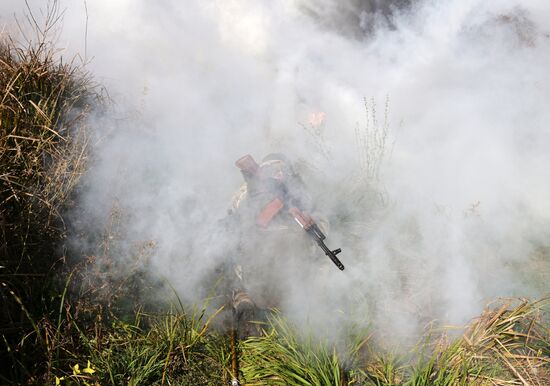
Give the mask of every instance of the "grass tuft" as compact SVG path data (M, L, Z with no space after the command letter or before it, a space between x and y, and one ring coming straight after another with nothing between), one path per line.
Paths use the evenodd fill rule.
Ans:
M8 36L0 37L0 306L0 333L3 342L0 351L0 363L7 368L1 376L19 379L36 372L53 352L45 322L64 304L64 279L57 277L58 270L65 262L62 246L66 233L66 226L62 215L71 205L75 188L86 167L90 134L87 125L87 117L100 98L90 78L81 67L72 62L64 63L59 54L48 41L46 33L52 26L40 28L35 24L38 40L33 43L18 43ZM54 23L59 20L49 14L48 21Z

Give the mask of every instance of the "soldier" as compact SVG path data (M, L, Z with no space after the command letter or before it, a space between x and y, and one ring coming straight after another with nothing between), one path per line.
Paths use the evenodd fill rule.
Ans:
M314 234L327 252L335 256L339 251L330 251L322 242L324 236L321 230L327 231L328 223L317 214L318 227L306 213L314 213L314 206L302 180L284 154L273 153L268 155L258 165L249 154L235 162L241 171L245 181L232 201L227 223L236 236L238 243L230 265L229 274L231 278L229 285L232 290L232 302L237 322L238 334L240 338L259 334L260 328L254 321L263 320L267 311L280 306L282 301L290 296L290 290L294 292L308 290L298 284L307 282L307 275L318 270L327 260L316 250L313 254L311 239L300 229L300 225L310 233L316 228L320 236ZM289 278L299 286L292 288Z

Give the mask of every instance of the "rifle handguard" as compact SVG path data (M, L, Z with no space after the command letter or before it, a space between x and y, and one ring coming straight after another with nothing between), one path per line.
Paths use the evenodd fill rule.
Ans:
M256 223L260 226L264 228L268 226L271 221L280 211L284 206L284 204L281 199L276 198L263 208L256 218Z

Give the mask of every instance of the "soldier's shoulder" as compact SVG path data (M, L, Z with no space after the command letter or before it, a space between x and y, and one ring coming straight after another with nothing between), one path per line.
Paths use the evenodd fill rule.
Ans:
M231 201L230 209L234 211L238 209L248 194L247 184L243 183L240 187L235 193L232 198Z

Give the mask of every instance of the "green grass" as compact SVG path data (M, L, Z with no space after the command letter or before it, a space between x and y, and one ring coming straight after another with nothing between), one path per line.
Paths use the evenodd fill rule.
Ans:
M19 367L20 373L2 374L2 383L13 385L19 384L105 385L217 385L229 382L229 365L228 342L226 334L209 328L218 311L208 316L205 308L185 311L180 304L160 313L148 313L137 310L132 321L113 319L109 325L99 319L90 324L78 319L70 313L63 312L62 319L57 325L46 319L33 323L35 329L14 346L8 346L14 365ZM34 357L44 361L31 368L18 359L22 354L29 355L28 351L20 350L28 345L37 347L44 355Z
M460 385L472 385L517 384L542 385L549 380L549 358L550 338L547 315L550 299L543 299L535 302L521 301L510 301L488 310L470 324L461 337L452 340L443 332L430 334L410 353L397 354L377 346L368 340L369 334L352 336L343 352L337 351L334 345L308 337L303 337L286 321L277 314L271 319L264 336L249 339L242 343L242 376L249 385L366 385L386 386L395 385L418 386L439 385L443 386Z
M344 382L346 375L335 348L330 346L327 342L319 342L312 337L300 339L294 328L279 315L275 314L270 318L269 330L264 336L250 338L241 344L242 356L242 362L241 369L247 384L302 385L316 386L329 385L339 385Z
M68 358L56 364L55 374L59 378L63 378L65 382L77 384L93 383L117 385L121 384L136 385L171 384L192 379L198 385L220 384L224 375L223 368L210 353L219 341L218 336L212 332L206 333L211 319L204 319L204 313L188 315L186 313L171 311L161 315L152 315L137 313L134 321L130 323L115 321L105 334L89 336L79 329L83 345L78 353L74 353ZM78 376L72 373L75 364L86 363L88 359L95 373L84 376Z
M449 339L444 331L437 333L432 332L410 353L386 350L372 341L369 330L342 330L341 339L330 341L297 331L289 321L276 312L263 327L265 334L241 342L239 346L240 378L243 385L367 385L380 386L401 385L406 386L449 385L545 385L549 378L550 337L547 316L550 299L544 299L535 302L517 301L488 309L468 326L461 337ZM59 351L60 355L49 355L49 373L35 374L30 383L58 383L62 385L227 385L230 380L230 345L226 330L211 327L219 313L207 314L208 302L201 309L186 310L179 304L162 313L136 312L132 321L115 320L109 325L99 322L86 326L64 313L60 333L53 324L36 322L36 336L27 336L28 340L42 339L51 352ZM33 375L30 368L27 375Z

